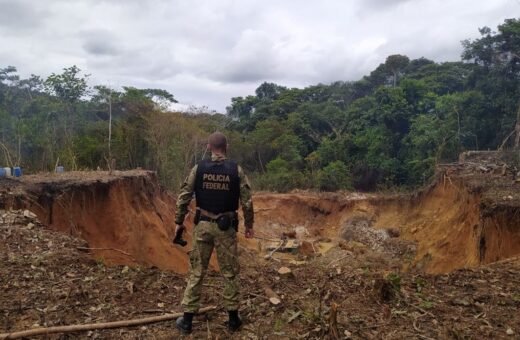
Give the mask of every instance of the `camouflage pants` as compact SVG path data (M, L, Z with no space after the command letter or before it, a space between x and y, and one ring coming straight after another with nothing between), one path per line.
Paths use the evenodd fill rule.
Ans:
M205 221L201 221L195 227L193 233L193 248L190 253L190 262L191 266L187 286L183 297L182 306L186 312L197 312L200 307L200 303L202 284L203 279L207 270L211 255L215 247L218 262L220 270L225 282L224 293L223 293L225 308L228 310L238 310L239 304L238 276L239 270L239 266L237 248L237 239L235 230L231 227L226 231L221 231L216 224Z

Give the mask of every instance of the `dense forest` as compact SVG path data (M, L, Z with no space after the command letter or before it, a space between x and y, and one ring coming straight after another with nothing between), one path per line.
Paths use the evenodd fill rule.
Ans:
M341 81L302 88L289 88L273 83L262 83L251 96L232 98L225 114L213 114L194 109L189 112L172 112L168 109L176 100L172 94L160 89L141 89L130 87L115 89L100 85L88 87L88 76L74 65L44 79L34 75L25 80L20 78L15 67L0 68L0 166L22 166L25 172L52 171L58 164L68 170L108 168L126 169L140 167L157 171L162 182L170 189L176 190L192 165L205 155L205 138L210 131L221 130L229 136L231 156L242 164L253 179L255 189L286 191L296 188L326 190L350 189L381 190L400 187L409 188L423 184L431 178L435 164L455 161L461 151L518 146L520 131L514 132L520 116L520 19L508 19L494 31L486 27L480 29L480 39L462 41L463 51L460 61L437 63L426 58L410 59L403 55L391 55L368 75L357 81Z

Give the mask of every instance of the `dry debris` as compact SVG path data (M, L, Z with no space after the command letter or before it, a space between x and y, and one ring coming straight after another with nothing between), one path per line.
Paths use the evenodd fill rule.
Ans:
M265 197L257 221L273 221L273 214L285 222L275 222L270 235L257 233L263 244L250 244L241 237L241 267L240 284L242 295L240 313L244 321L243 329L232 337L238 339L360 339L374 338L395 339L427 339L516 338L520 332L520 258L514 257L487 265L457 270L448 274L430 275L420 271L420 266L406 266L420 250L416 243L404 239L432 227L428 218L405 230L388 219L373 227L375 197L358 197L353 201L345 200L345 194L328 195L304 193ZM102 258L94 261L92 254L103 246L88 245L85 241L51 230L35 218L30 210L0 211L0 333L42 327L103 322L142 318L180 311L180 300L185 284L184 276L152 267L108 266ZM503 166L492 154L487 161L466 160L466 164L448 165L443 170L444 179L438 186L452 188L456 200L467 200L469 196L459 195L460 182L481 195L482 217L494 209L502 209L498 216L509 222L518 213L520 199L516 168ZM210 271L204 282L204 306L217 305L217 310L195 319L193 339L231 337L225 325L226 314L222 304L222 279L218 273ZM128 339L180 337L171 321L143 326L75 333L73 338ZM0 182L0 209L5 202L15 202L23 193L22 182ZM50 174L48 180L63 186L95 182L100 174L90 174L81 180L76 173L68 178L58 178ZM265 242L284 232L288 240L275 240L273 248ZM347 212L355 206L356 213L342 219L338 211ZM101 173L101 181L110 182L113 175ZM441 195L434 209L441 209L445 203ZM42 179L30 178L23 185L30 186ZM292 251L276 252L287 244ZM288 215L296 221L290 226L287 222ZM460 211L454 208L454 216L460 219ZM113 252L127 251L106 246ZM393 203L379 199L378 204ZM492 238L483 246L491 247ZM255 249L264 249L260 255ZM57 335L50 338L68 338ZM288 201L293 205L281 204Z
M282 280L276 263L265 261L256 254L244 251L241 258L242 266L241 282L243 298L241 312L246 324L236 338L252 339L297 338L315 339L345 337L354 339L369 338L496 338L516 335L520 329L520 259L516 258L485 267L457 271L447 275L433 276L417 273L388 273L388 269L395 265L389 257L369 249L362 255L336 248L304 265L283 264L299 279L295 280ZM1 212L0 236L0 288L3 293L0 299L0 326L3 332L46 326L112 321L150 316L180 310L179 303L185 280L181 276L150 268L108 267L76 248L85 246L84 242L47 229L35 219L24 216L23 211ZM209 328L212 337L226 336L225 315L221 305L219 275L212 272L206 280L205 305L218 304L220 309L196 320L194 338L207 337ZM162 338L179 336L170 321L146 326L94 331L74 334L79 338ZM384 282L385 290L393 296L389 299L382 299L376 282ZM269 300L274 297L280 300L276 304Z

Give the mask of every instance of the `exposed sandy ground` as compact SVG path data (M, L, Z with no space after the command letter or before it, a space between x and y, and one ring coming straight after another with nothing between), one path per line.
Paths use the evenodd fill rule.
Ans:
M492 154L479 154L460 163L440 167L436 183L416 193L396 195L345 193L326 194L303 192L284 194L261 193L254 196L257 239L247 240L240 234L243 304L240 312L246 322L243 330L231 337L252 339L295 338L380 338L391 339L414 338L519 338L520 330L520 208L520 183L515 166ZM188 264L186 252L190 249L171 245L175 199L159 186L153 172L138 170L125 172L81 172L39 175L0 180L0 209L22 209L10 212L0 211L0 328L5 332L33 327L107 321L149 316L178 310ZM212 270L205 283L205 305L219 305L218 311L197 318L192 339L230 337L224 325L225 313L221 307L220 277ZM170 321L148 326L52 337L57 338L170 338L179 336ZM277 244L283 233L292 234L301 245L297 253L274 254L273 258L265 259L270 244ZM267 300L266 287L276 293L282 302L275 307ZM277 271L284 266L291 269L292 275L281 275ZM187 221L188 230L192 227L190 214Z

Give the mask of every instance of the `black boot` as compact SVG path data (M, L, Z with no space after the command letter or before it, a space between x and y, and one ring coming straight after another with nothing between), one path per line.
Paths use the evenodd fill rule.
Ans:
M186 334L190 334L192 331L192 321L194 313L190 313L186 312L181 317L177 318L176 323L176 328L180 330L182 333Z
M238 331L242 324L242 322L238 315L238 311L234 310L236 311L228 311L229 319L228 325L228 329L232 332Z

